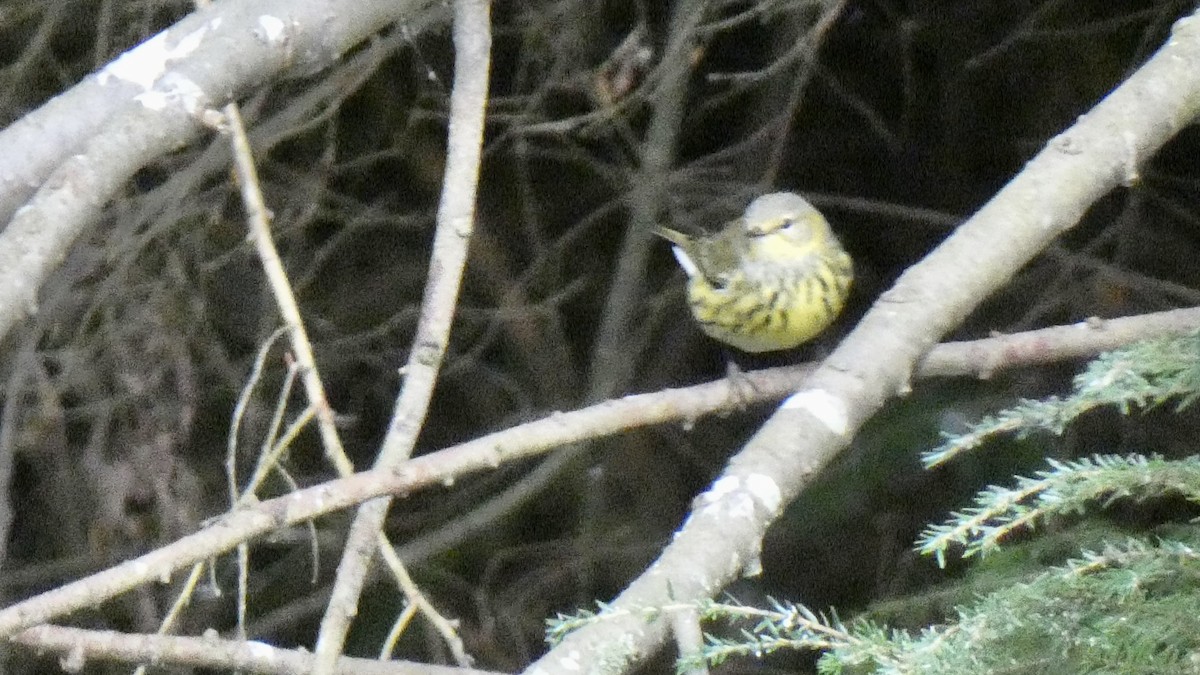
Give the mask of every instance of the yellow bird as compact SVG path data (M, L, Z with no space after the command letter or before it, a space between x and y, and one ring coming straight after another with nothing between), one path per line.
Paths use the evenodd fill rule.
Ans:
M657 234L672 242L675 257L689 278L687 294L691 312L707 335L747 352L765 352L792 348L811 339L828 327L844 307L853 276L852 262L824 218L810 203L795 193L781 192L760 196L748 206L742 216L711 235L694 237L668 228L657 228Z

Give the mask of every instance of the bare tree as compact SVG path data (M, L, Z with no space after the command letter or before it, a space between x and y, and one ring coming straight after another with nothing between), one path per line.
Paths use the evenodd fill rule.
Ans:
M60 7L0 3L0 25L21 49L4 57L0 177L0 329L4 371L0 435L6 604L0 628L25 654L56 653L72 668L95 661L283 672L368 672L367 650L412 661L530 672L625 671L647 662L674 638L683 652L696 646L695 616L656 611L713 596L762 572L766 532L847 448L858 458L879 434L864 426L921 377L986 376L1015 367L1076 359L1138 338L1196 328L1197 304L1192 183L1171 154L1195 152L1186 132L1200 95L1200 34L1182 2L1132 9L1049 2L1019 7L964 6L947 16L919 3L822 1L626 3L347 3L255 1L211 4L72 2ZM824 210L857 262L856 297L837 328L797 353L758 361L723 351L691 324L668 248L651 235L656 224L702 232L736 215L754 195L778 189L801 191ZM545 618L609 600L606 615L545 650ZM923 512L886 529L899 540L923 524ZM1127 319L1056 328L1094 315ZM873 550L876 570L901 556ZM730 360L752 369L725 381ZM855 579L836 563L821 573ZM397 662L388 673L428 667Z

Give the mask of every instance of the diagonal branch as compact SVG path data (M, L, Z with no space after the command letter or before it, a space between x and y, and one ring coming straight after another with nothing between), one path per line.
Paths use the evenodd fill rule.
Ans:
M641 163L629 195L630 219L601 318L590 368L588 400L601 400L617 394L628 386L635 362L628 357L630 335L639 335L633 326L645 287L645 275L654 237L652 231L668 193L670 172L677 152L676 147L683 119L687 89L692 69L689 54L693 46L698 25L707 12L707 3L703 0L686 0L673 9L671 23L671 40L667 46L660 67L661 79L653 98L653 115L641 155Z
M453 28L455 63L451 95L447 160L426 289L416 333L404 371L405 382L397 401L375 468L386 469L400 465L409 458L423 424L448 341L474 223L487 100L491 42L489 0L457 0ZM353 617L357 612L358 601L391 498L378 498L361 506L352 524L316 645L314 674L332 673Z
M10 215L14 218L0 234L0 339L36 309L37 290L64 257L72 242L139 169L199 137L205 130L204 111L287 73L313 71L330 65L345 51L398 18L412 16L433 3L428 0L358 2L350 12L333 0L260 0L256 2L226 2L195 13L128 52L102 70L0 133L0 223Z
M427 487L444 484L469 473L494 469L502 463L541 455L567 444L621 433L636 427L695 420L705 415L726 411L735 396L732 383L724 379L712 383L610 400L568 413L559 413L410 460L398 468L367 471L224 514L199 532L139 557L17 603L0 610L0 637L12 635L23 629L105 601L142 584L160 580L182 568L228 551L241 543L276 530L357 505L379 495L407 495ZM917 376L947 376L992 373L1002 368L1089 356L1136 340L1200 330L1200 307L1056 328L976 341L941 345L931 350ZM812 369L806 365L745 373L751 384L748 402L776 400L805 383Z
M1074 226L1089 206L1116 186L1137 180L1137 165L1188 124L1200 109L1200 17L1178 21L1169 42L1145 65L1068 130L1054 139L991 201L881 296L856 328L795 395L791 396L732 460L710 490L697 499L695 509L656 562L610 605L616 612L711 597L740 574L756 572L763 533L782 510L851 439L858 427L894 396L907 392L920 358L975 307L1060 234ZM533 673L579 673L581 668L620 672L644 660L664 643L669 629L665 621L648 620L642 612L629 611L621 617L588 626L572 634L526 671Z

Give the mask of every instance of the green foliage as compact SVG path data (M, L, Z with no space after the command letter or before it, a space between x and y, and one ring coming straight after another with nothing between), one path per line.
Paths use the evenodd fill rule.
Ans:
M955 513L945 523L928 527L918 540L918 550L944 565L948 551L962 546L963 556L995 552L1027 551L979 568L971 598L957 592L953 611L938 624L913 631L896 629L864 616L847 623L799 605L772 601L769 610L713 601L700 607L702 620L729 623L738 629L721 637L709 634L703 649L678 661L679 673L739 656L761 657L780 650L819 650L818 671L825 674L874 673L1169 673L1200 672L1200 556L1200 536L1192 526L1175 528L1163 538L1115 535L1113 530L1084 523L1077 530L1055 534L1068 543L1074 558L1051 567L1027 553L1038 544L1006 545L1013 533L1057 517L1081 515L1121 500L1142 500L1171 496L1200 504L1200 456L1171 461L1158 456L1097 454L1072 461L1048 460L1049 467L1029 477L1017 477L1012 487L990 486L979 493L971 507ZM1177 410L1191 403L1200 391L1200 335L1145 342L1101 356L1078 377L1070 396L1026 402L986 420L964 435L951 438L926 460L935 465L999 432L1022 434L1041 429L1059 433L1080 414L1102 405L1116 405L1124 413L1177 400ZM610 611L602 606L600 612L559 618L550 633L557 638L584 623L603 620ZM680 608L655 608L656 614Z
M1171 494L1181 495L1194 502L1200 502L1200 458L1195 457L1174 461L1132 455L1127 457L1099 455L1070 462L1049 461L1051 470L1038 472L1034 477L1018 477L1014 488L990 486L976 496L975 507L954 513L947 523L929 527L918 540L918 548L922 553L933 554L944 567L946 550L954 543L966 545L965 556L985 553L997 547L1002 539L1018 529L1033 527L1036 522L1050 516L1084 513L1092 503L1108 504L1119 498L1141 499Z
M704 620L757 621L751 628L742 630L738 639L728 639L706 634L706 645L701 653L685 657L678 662L677 668L680 673L702 666L705 662L716 665L734 656L751 656L758 658L783 649L828 649L854 639L835 616L817 615L804 607L796 605L786 605L772 601L772 608L768 610L715 602L701 604L701 615Z
M1194 401L1200 390L1200 337L1194 333L1189 335L1144 341L1100 356L1075 378L1073 394L1064 398L1052 397L1042 400L1023 400L1012 408L982 420L965 434L947 435L942 445L924 455L925 464L931 467L943 464L961 452L977 447L990 437L1003 433L1014 433L1021 437L1034 431L1046 431L1060 435L1068 424L1086 412L1102 406L1115 405L1126 415L1135 407L1153 407L1178 397L1177 410Z
M617 615L616 611L611 609L605 602L597 601L598 611L578 610L575 614L567 615L559 613L555 618L546 620L547 627L546 634L546 641L552 645L557 645L569 633L583 626L597 621L603 618L610 618Z
M718 664L733 656L761 657L781 649L825 650L817 670L830 675L853 673L922 674L1023 673L1036 669L1054 673L1163 673L1196 672L1192 654L1200 650L1200 554L1195 542L1163 541L1152 544L1131 538L1125 543L1083 553L1082 557L960 607L954 620L916 632L896 630L868 620L854 620L848 626L833 616L819 615L802 606L774 602L770 611L714 602L703 606L704 618L755 623L733 639L709 636L704 649L679 661L679 673L704 664Z

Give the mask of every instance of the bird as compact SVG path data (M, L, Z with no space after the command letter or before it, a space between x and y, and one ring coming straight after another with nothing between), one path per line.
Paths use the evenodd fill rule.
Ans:
M777 192L758 197L749 204L743 214L712 234L695 236L661 226L654 232L673 244L673 254L688 278L687 299L693 316L705 334L745 352L758 353L790 349L808 341L826 329L843 310L853 278L853 263L821 213L801 196L791 192Z

